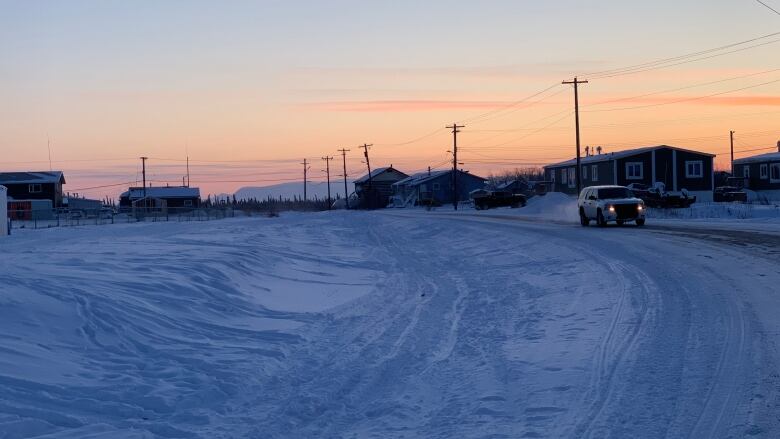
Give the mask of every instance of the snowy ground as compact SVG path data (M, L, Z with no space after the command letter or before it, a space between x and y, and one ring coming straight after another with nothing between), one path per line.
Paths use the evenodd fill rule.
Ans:
M3 281L0 299L0 437L334 437L357 438L384 437L551 437L780 437L780 289L780 238L769 233L658 224L642 229L633 227L583 228L557 215L554 201L548 207L480 212L415 211L347 212L284 215L280 218L246 218L203 223L139 224L29 231L1 240Z

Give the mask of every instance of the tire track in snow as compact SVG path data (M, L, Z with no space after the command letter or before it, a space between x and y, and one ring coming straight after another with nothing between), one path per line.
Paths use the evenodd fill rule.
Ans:
M461 319L464 311L464 307L463 303L469 294L469 288L461 278L455 278L455 286L459 294L453 302L452 307L445 320L450 320L451 322L446 341L435 351L430 363L423 372L426 372L436 363L446 360L452 354L458 339L458 332Z
M615 384L614 380L616 375L626 359L635 347L644 323L647 319L649 309L647 305L648 298L654 290L649 287L652 283L648 277L637 268L632 268L622 262L605 260L606 264L611 272L615 274L620 283L619 299L607 332L599 348L599 352L594 358L593 376L590 387L591 401L588 413L583 420L574 430L576 437L591 437L594 433L592 429L599 421L604 410L609 404ZM618 328L625 323L625 314L634 310L636 317L629 330L621 333ZM642 293L636 296L640 299L640 305L638 309L631 308L626 302L634 295L637 285Z
M695 438L702 437L723 437L730 426L729 422L731 418L727 413L730 409L733 416L735 408L737 394L739 390L737 379L741 374L741 369L748 359L745 353L746 331L746 323L743 316L743 310L731 300L727 300L731 305L728 309L725 339L726 345L722 348L716 369L714 384L709 388L705 400L704 407L689 437Z

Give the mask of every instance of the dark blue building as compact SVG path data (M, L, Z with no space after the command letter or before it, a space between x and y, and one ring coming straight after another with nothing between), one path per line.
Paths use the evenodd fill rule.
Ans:
M453 171L448 169L443 171L432 171L415 174L393 184L395 206L431 205L442 205L451 203L456 193L458 201L469 201L469 193L476 189L482 189L485 185L486 179L458 169L456 181L457 188L453 188Z
M663 183L667 191L678 191L684 189L702 201L712 201L714 182L713 154L704 153L665 145L660 145L610 153L593 155L581 158L581 174L582 188L600 185L628 185L632 183L639 183L652 186L656 183ZM576 159L545 166L545 178L549 183L551 191L576 194Z
M780 200L780 142L778 142L778 152L764 154L738 159L734 161L734 177L744 178L746 188L756 192L762 198L773 201Z

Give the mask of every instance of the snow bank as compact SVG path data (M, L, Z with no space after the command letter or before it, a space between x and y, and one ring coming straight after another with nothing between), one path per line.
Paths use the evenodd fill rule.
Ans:
M552 192L541 196L536 196L529 199L526 206L518 211L519 214L531 216L535 216L553 219L572 221L578 221L577 208L577 198L562 193Z
M738 220L757 219L775 221L780 222L780 205L776 204L765 205L757 204L727 203L695 203L689 208L661 209L648 209L647 216L654 219L710 220Z
M359 239L347 239L352 229L338 225L325 227L322 216L310 215L304 223L295 216L271 219L257 218L195 223L156 223L53 229L15 234L0 241L0 251L16 255L0 259L3 282L0 298L0 438L19 438L67 432L71 437L241 437L251 422L232 419L230 405L246 386L256 386L273 369L279 367L287 352L302 340L292 331L373 290L383 276L372 264L372 248Z

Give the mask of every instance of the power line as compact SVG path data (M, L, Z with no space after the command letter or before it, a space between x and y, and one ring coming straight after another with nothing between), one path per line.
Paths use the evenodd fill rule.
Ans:
M657 60L614 69L592 72L585 74L592 79L612 77L636 73L651 70L669 67L682 64L711 58L717 56L721 56L739 51L774 43L780 40L776 40L738 49L737 50L702 58L697 58L705 55L762 40L780 35L780 31L768 34L746 40L717 47L674 57L666 58ZM696 58L691 60L688 58Z
M444 131L442 127L420 137L418 137L408 141L398 143L380 144L376 144L376 146L403 146L418 142L425 139Z
M767 8L773 12L778 15L780 15L780 12L761 0L755 0L759 3Z
M134 181L129 181L131 182L125 182L113 184L104 185L88 187L73 189L68 189L68 191L79 192L90 190L107 188L127 185L131 185L135 183Z
M583 107L589 107L606 104L607 103L619 102L629 100L633 100L655 95L668 93L715 84L756 76L772 73L780 71L780 69L772 69L765 71L743 75L728 78L719 80L695 84L677 88L643 94L629 97L606 100L590 104L583 105Z
M556 87L560 86L557 82L552 85L540 91L514 102L507 105L501 108L492 110L476 116L463 120L462 123L476 123L483 122L490 119L477 122L476 121L489 116L509 109L519 105ZM532 105L541 101L535 101Z
M614 108L608 109L586 110L583 112L606 112L631 110L668 105L699 100L722 95L755 88L775 83L780 82L780 79L770 81L753 85L711 94L707 95L681 99L672 101L659 103L628 107Z

